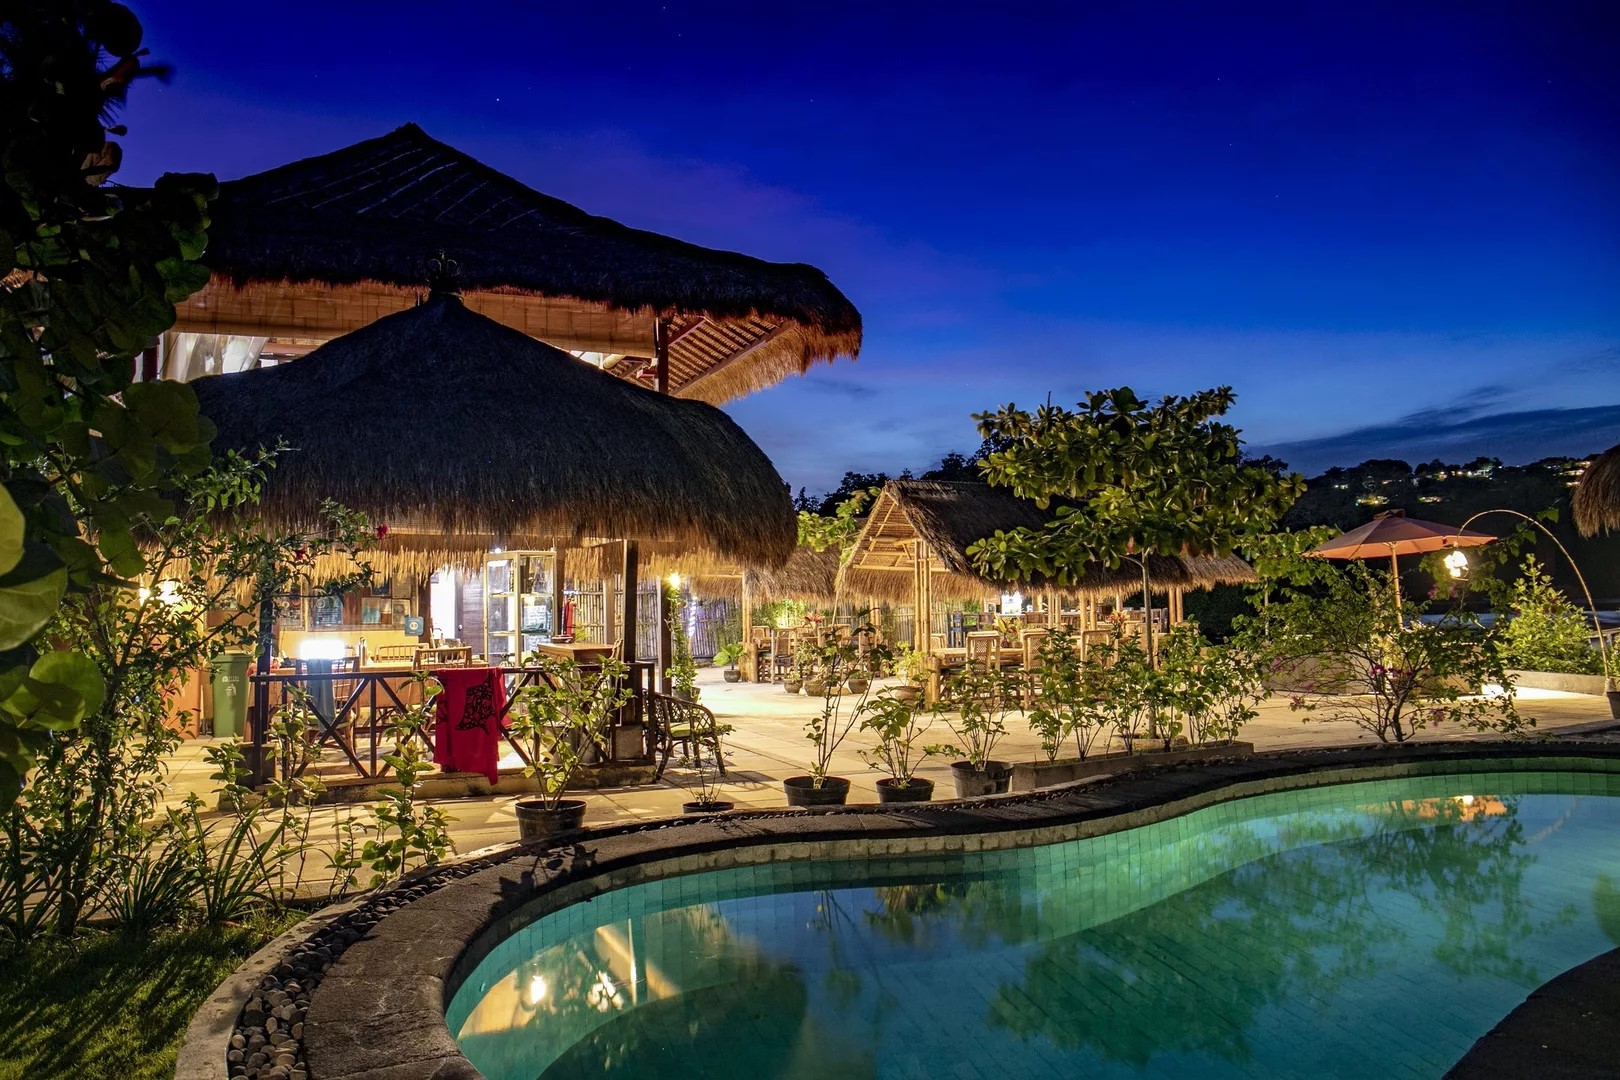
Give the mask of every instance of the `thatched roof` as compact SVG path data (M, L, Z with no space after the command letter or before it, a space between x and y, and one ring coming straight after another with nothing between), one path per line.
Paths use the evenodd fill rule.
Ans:
M889 482L880 493L839 577L839 595L906 602L912 599L913 545L925 543L932 560L932 593L939 599L974 599L1015 586L1027 590L1052 590L1069 597L1098 596L1138 590L1142 579L1139 566L1128 562L1116 570L1093 564L1063 582L1049 578L1015 583L995 581L979 573L966 553L970 545L999 531L1038 527L1050 520L1051 514L1005 490L978 483L907 480ZM1254 580L1253 571L1237 557L1151 556L1148 563L1155 587L1202 588L1213 584Z
M703 598L740 597L745 575L751 598L758 602L792 600L829 607L837 601L837 579L839 568L839 552L835 547L821 552L801 545L780 568L729 569L695 574L692 579L692 592Z
M712 405L666 397L611 376L465 308L456 295L438 292L420 306L379 320L284 365L197 380L194 384L203 413L217 424L216 451L288 443L267 484L261 509L268 520L306 526L325 498L364 512L376 523L401 522L403 532L440 536L435 551L485 549L493 538L522 537L528 546L574 545L589 537L622 537L674 543L749 563L776 564L786 559L796 543L796 521L786 487L765 455L731 419Z
M1594 459L1582 474L1572 493L1572 509L1574 522L1582 535L1591 537L1601 531L1612 531L1620 529L1620 446L1614 446Z
M670 391L716 404L807 370L813 364L857 355L861 341L860 313L821 271L804 264L781 264L703 247L626 226L547 196L406 124L387 135L222 184L212 213L205 263L216 275L210 286L180 306L175 330L325 340L409 305L425 280L425 262L441 249L460 264L469 306L560 348L607 354L612 372L634 380L652 354L654 318L670 318Z

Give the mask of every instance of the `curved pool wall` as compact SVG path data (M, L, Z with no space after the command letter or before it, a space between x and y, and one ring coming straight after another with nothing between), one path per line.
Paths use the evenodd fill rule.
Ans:
M498 944L466 978L447 1008L448 1028L488 1080L613 1075L750 1078L802 1072L926 1077L946 1061L975 1075L1136 1077L1373 1076L1440 1077L1507 1012L1546 979L1620 945L1620 774L1472 770L1256 795L1120 832L1060 844L884 862L774 863L645 882L549 914ZM1421 1035L1389 993L1426 1012ZM1585 871L1604 866L1595 891Z
M335 1080L374 1072L389 1077L471 1078L479 1075L448 1031L445 1010L463 980L503 941L553 912L627 886L730 867L804 863L846 860L889 860L918 855L955 859L966 853L1045 845L1119 832L1253 794L1383 778L1502 769L1612 774L1620 763L1620 745L1547 742L1421 744L1408 747L1286 752L1111 778L1052 792L922 807L852 807L833 812L751 812L724 817L597 830L554 850L521 849L491 857L362 932L332 966L313 997L306 1020L304 1046L312 1078Z

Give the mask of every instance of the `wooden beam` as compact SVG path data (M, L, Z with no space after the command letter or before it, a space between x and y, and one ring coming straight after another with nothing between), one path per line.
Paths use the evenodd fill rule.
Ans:
M714 365L696 377L683 384L679 389L684 392L699 384L704 380L713 377L732 365L746 358L775 339L787 329L789 324L784 323L776 326L769 332L745 348L734 353L722 362Z
M653 329L655 388L658 393L668 395L670 390L669 373L669 323L667 319L660 318L655 320Z
M624 543L622 569L623 583L623 616L621 620L621 631L624 643L621 655L627 661L637 660L637 636L638 542L628 539Z

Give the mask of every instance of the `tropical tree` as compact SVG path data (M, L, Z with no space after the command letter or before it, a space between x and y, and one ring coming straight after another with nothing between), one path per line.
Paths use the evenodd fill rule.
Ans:
M1115 567L1128 560L1142 566L1144 595L1151 596L1150 555L1225 554L1273 528L1305 487L1299 475L1280 476L1266 465L1244 462L1238 430L1220 420L1235 401L1231 387L1221 387L1182 397L1168 396L1153 405L1126 388L1089 393L1074 411L1046 404L1032 412L1012 405L976 416L981 434L1004 447L985 457L981 469L989 484L1005 487L1045 508L1057 504L1052 519L1041 527L1000 532L969 547L979 569L1003 581L1044 577L1069 584L1095 562ZM1152 660L1152 636L1145 645Z
M106 698L94 662L80 651L50 648L43 635L65 597L114 585L131 589L145 567L134 529L137 519L164 519L170 505L158 490L206 468L212 426L200 416L190 388L174 382L133 382L134 358L174 321L174 305L205 284L209 273L197 260L204 248L212 177L169 175L143 190L105 186L120 163L122 126L109 126L135 80L162 72L146 63L140 23L125 6L105 0L15 0L0 21L0 312L0 806L15 799L30 765L55 732L74 728Z

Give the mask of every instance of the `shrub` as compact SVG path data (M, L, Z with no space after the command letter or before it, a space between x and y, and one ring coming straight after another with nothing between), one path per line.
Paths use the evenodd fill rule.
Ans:
M1590 645L1593 628L1590 618L1553 585L1551 578L1532 555L1525 560L1523 576L1512 586L1509 601L1513 615L1500 632L1500 650L1504 663L1510 667L1532 670L1581 674L1603 674L1602 655Z

